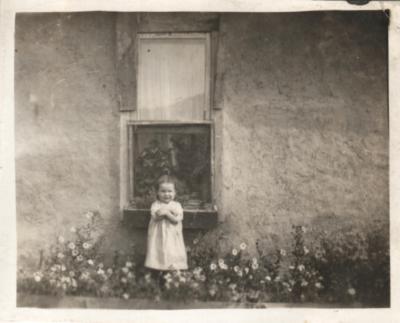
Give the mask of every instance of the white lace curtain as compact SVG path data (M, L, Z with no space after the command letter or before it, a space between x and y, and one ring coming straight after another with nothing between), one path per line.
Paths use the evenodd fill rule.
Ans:
M160 37L154 36L141 38L140 37L138 55L138 116L140 120L183 121L201 121L207 117L208 102L207 96L208 68L207 37Z

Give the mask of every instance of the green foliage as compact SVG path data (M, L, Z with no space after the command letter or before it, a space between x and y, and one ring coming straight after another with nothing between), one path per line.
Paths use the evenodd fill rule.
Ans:
M174 135L171 140L172 140L177 150L177 160L179 167L176 174L177 177L184 179L186 185L189 193L196 192L198 193L199 187L199 183L201 183L203 179L208 179L210 176L210 156L208 136L191 136L190 140L188 140L188 136L182 135Z
M135 202L139 208L149 208L151 204L155 199L156 195L155 188L154 188L157 181L163 174L172 174L172 167L169 158L169 150L163 150L159 147L159 143L154 139L147 148L144 149L136 161L135 184L135 193L136 197Z
M202 199L205 202L209 202L210 158L209 143L207 140L208 136L172 134L170 140L173 146L169 148L162 148L157 140L151 141L148 146L143 149L135 163L135 198L133 202L137 208L149 208L151 204L156 198L155 185L158 179L163 175L172 175L177 179L176 188L178 192L178 201L183 203L194 197ZM176 162L172 162L172 154Z
M250 255L246 244L242 243L224 254L218 254L214 247L208 245L206 239L195 239L191 248L187 248L188 254L189 270L165 272L161 286L143 266L143 262L139 261L133 246L131 254L115 253L111 263L106 264L105 255L100 253L101 231L101 218L97 212L87 212L88 223L79 228L73 229L73 238L67 239L59 236L42 263L42 267L37 272L28 272L21 269L18 273L18 291L36 294L87 295L102 297L139 298L162 299L181 301L196 300L213 301L248 302L258 303L267 302L306 302L348 304L359 303L365 306L389 306L390 290L388 228L382 225L376 226L370 230L362 230L350 229L337 232L312 231L302 226L294 226L292 233L292 248L288 251L278 248L272 251L262 249L259 242L256 243L257 256Z

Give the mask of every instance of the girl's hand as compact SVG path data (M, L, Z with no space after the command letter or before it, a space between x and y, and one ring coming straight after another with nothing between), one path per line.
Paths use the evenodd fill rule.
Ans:
M179 222L176 217L176 216L173 212L169 211L165 214L165 216L171 223L176 224Z
M159 221L165 218L165 212L161 210L158 210L155 215L156 215L156 220Z

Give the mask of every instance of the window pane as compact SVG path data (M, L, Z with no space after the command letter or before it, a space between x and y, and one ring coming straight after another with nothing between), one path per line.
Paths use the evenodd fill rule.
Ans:
M176 178L177 182L177 200L180 201L185 209L211 209L210 137L210 130L209 126L204 125L202 126L138 126L134 136L134 191L136 208L148 208L155 199L154 185L161 176L167 174Z
M206 38L141 38L139 44L138 87L138 115L140 120L204 120L204 115L206 100Z

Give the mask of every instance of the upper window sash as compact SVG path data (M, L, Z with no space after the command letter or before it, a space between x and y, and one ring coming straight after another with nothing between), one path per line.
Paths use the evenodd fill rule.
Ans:
M199 121L210 120L210 85L211 81L210 70L210 33L153 33L151 34L138 34L138 64L137 87L138 94L137 99L137 110L138 120L181 121Z

